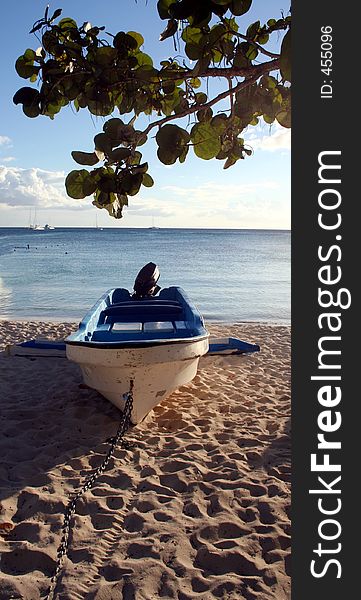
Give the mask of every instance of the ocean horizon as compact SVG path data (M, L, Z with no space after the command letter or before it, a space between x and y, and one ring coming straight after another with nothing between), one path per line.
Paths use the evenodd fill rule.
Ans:
M174 285L182 287L198 307L206 321L222 323L257 322L290 323L291 314L290 303L291 234L289 230L273 229L144 228L112 227L58 227L52 230L33 231L25 227L2 227L0 231L0 319L16 320L79 321L105 291L114 287L123 287L132 290L135 277L145 263L154 262L158 265L161 275L159 283L162 288Z

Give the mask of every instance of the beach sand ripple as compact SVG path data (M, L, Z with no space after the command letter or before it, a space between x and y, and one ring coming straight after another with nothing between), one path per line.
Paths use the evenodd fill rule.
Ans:
M175 392L152 411L143 422L132 428L126 437L134 444L130 450L118 449L109 468L78 503L71 533L69 551L57 588L57 600L139 600L166 599L288 600L290 596L290 351L289 326L248 323L226 327L213 324L210 329L212 335L232 335L261 345L261 353L241 356L207 356L201 359L198 374L192 382ZM78 367L63 358L41 358L7 357L0 355L1 400L0 523L9 524L0 531L1 564L0 573L0 600L39 600L45 597L55 564L64 511L68 498L101 461L108 447L106 440L115 434L120 415L118 410L94 391L80 388L81 376ZM75 327L71 324L0 322L1 346L39 336L60 340Z

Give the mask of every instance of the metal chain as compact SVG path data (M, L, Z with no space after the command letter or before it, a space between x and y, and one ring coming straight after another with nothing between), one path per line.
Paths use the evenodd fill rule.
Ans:
M64 513L64 520L62 528L62 538L57 550L57 560L55 570L52 577L48 593L45 600L53 600L54 594L57 583L62 567L64 558L67 554L68 550L71 521L72 517L76 510L76 505L78 501L94 484L97 479L106 469L119 443L122 448L129 449L130 445L123 437L129 428L131 420L131 415L133 407L133 389L134 383L131 379L129 392L124 394L125 405L117 432L115 436L107 440L110 444L107 454L102 462L91 475L87 477L83 485L69 502Z

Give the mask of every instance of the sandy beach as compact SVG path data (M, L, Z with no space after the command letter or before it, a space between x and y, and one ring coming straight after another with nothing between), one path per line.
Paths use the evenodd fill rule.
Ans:
M249 323L232 326L209 325L211 335L232 335L261 345L261 353L240 356L210 356L202 358L196 378L169 397L128 433L127 439L135 445L130 450L118 449L108 469L78 503L71 534L69 551L56 590L57 600L146 600L159 599L288 600L290 596L290 327L278 325ZM9 523L8 529L0 529L0 600L37 600L45 597L55 565L64 512L69 496L80 487L86 476L99 465L108 447L106 440L116 433L120 411L94 391L80 387L82 380L77 366L62 358L6 357L3 352L0 356L1 410L0 469L0 524ZM77 325L65 323L16 322L0 321L0 350L7 345L40 336L62 340Z

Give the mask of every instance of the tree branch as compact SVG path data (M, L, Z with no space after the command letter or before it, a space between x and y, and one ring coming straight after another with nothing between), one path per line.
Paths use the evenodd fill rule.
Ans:
M277 54L267 51L264 47L257 43L251 40L244 35L239 33L232 30L230 32L234 35L246 41L251 45L257 49L258 51L271 58L278 58L280 54Z
M263 75L271 71L279 68L279 59L274 60L266 63L261 64L253 68L253 75L247 78L243 81L219 94L208 102L203 104L190 107L179 113L162 118L150 124L142 133L146 135L155 127L159 127L170 121L184 117L211 106L218 103L219 101L228 97L246 88L254 83Z

